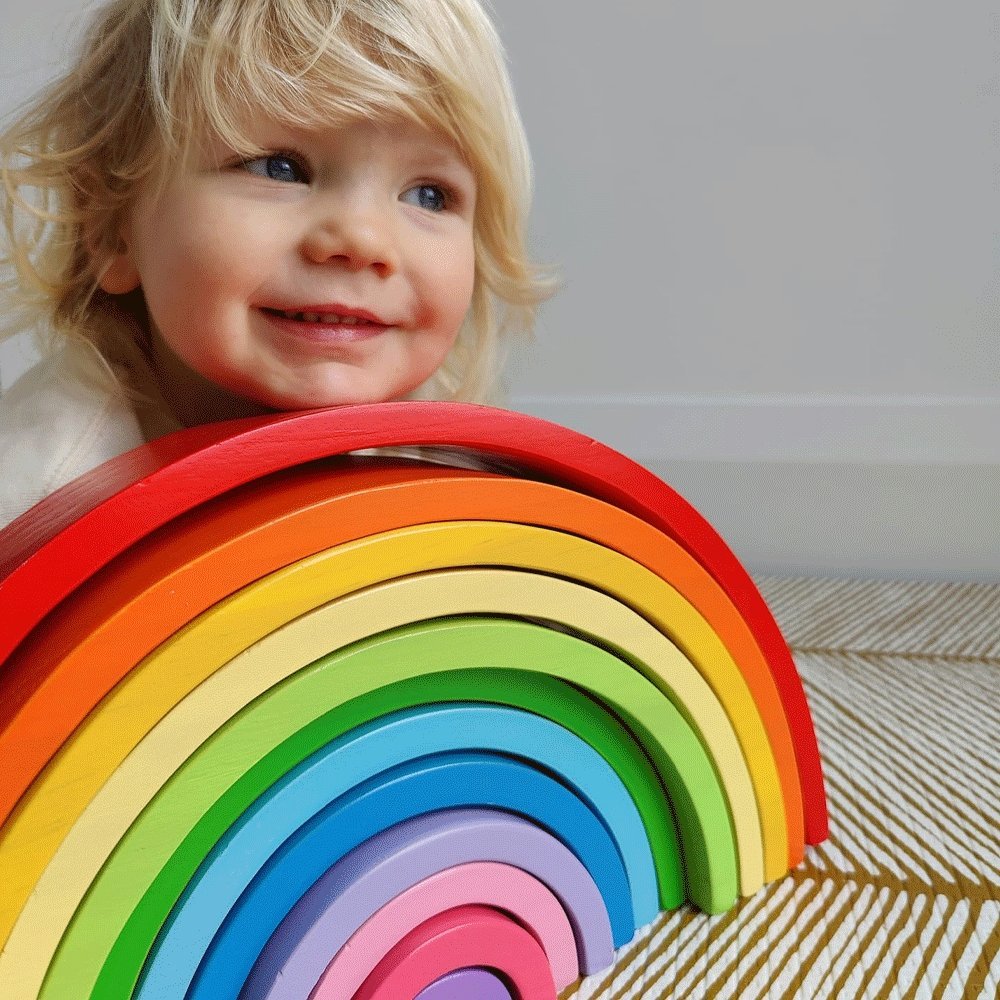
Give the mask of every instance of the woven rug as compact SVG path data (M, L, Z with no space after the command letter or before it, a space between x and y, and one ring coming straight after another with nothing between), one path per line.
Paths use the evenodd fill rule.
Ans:
M1000 585L869 581L758 577L757 581L791 647L809 698L824 764L831 819L831 839L808 852L803 865L723 915L708 917L689 908L662 916L622 949L613 972L588 978L563 995L578 1000L624 1000L628 998L842 998L994 1000L1000 995L1000 658Z

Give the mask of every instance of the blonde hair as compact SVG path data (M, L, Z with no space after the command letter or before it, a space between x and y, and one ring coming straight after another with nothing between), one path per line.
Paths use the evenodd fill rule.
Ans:
M525 245L532 184L531 161L497 32L478 0L111 0L94 17L73 68L43 91L0 137L4 186L3 221L10 244L4 286L14 305L5 335L27 325L60 338L84 336L105 356L114 355L143 333L129 316L145 315L141 301L103 292L98 283L118 246L118 232L140 185L161 185L199 140L215 134L246 155L260 154L241 133L248 115L262 113L301 128L338 126L360 118L381 119L400 116L448 135L471 165L478 183L474 224L475 278L469 312L452 352L419 394L434 398L491 401L506 335L532 333L537 307L558 285L553 272L531 263Z

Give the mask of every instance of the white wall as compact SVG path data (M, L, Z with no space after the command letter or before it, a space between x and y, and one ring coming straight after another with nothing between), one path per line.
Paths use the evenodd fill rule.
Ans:
M840 0L835 5L786 0L722 3L572 0L494 0L537 166L534 242L539 257L562 264L566 287L544 310L535 347L515 357L511 372L512 404L589 433L649 466L695 503L753 570L1000 580L1000 210L1000 78L997 74L1000 21L994 0ZM60 55L81 7L65 0L40 0L29 10L8 7L0 13L2 109L8 108ZM0 377L6 385L25 363L0 346Z
M536 346L513 369L516 405L599 437L652 468L698 507L752 568L794 572L1000 579L1000 134L1000 13L994 0L944 4L928 0L757 0L753 3L547 0L539 4L497 0L498 12L537 165L536 245L543 256L563 263L567 287L546 309Z
M69 59L86 23L87 12L98 6L97 0L33 0L31 3L0 4L0 116L5 124L23 101L27 101L36 90L64 67ZM0 390L7 387L37 358L32 346L25 336L0 343Z

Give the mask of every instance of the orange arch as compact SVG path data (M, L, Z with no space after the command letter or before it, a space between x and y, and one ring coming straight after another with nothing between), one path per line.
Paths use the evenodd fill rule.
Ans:
M699 611L736 661L759 709L777 765L784 800L791 866L800 862L803 852L802 803L791 737L774 682L747 627L719 586L681 547L643 521L591 497L546 484L440 467L378 463L354 458L334 465L305 467L257 481L200 507L139 542L60 605L60 613L23 643L7 665L23 693L18 712L0 734L0 750L12 764L0 781L3 816L90 710L146 654L200 612L251 581L325 547L409 524L458 519L515 521L568 531L621 551L666 580Z

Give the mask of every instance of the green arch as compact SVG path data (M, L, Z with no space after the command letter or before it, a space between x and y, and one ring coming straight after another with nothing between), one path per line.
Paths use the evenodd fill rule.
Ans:
M113 852L77 912L47 973L40 997L48 1000L78 993L90 982L101 999L127 998L157 932L206 850L201 839L184 840L231 781L244 771L245 750L252 746L255 761L338 705L395 682L460 669L488 674L499 668L516 669L537 678L562 678L605 703L628 727L656 768L678 821L682 862L690 898L704 909L715 913L731 906L737 894L736 850L726 802L718 777L699 739L667 697L625 661L575 636L524 621L469 616L420 622L368 638L313 662L270 690L266 714L257 699L215 733L160 791ZM201 856L191 856L196 843Z

